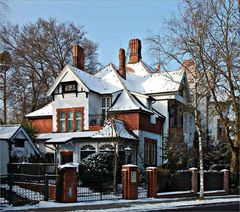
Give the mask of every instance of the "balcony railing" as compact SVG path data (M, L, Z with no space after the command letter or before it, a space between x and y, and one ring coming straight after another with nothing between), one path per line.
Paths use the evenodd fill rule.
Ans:
M104 118L103 115L89 115L89 125L92 126L102 126L104 122Z

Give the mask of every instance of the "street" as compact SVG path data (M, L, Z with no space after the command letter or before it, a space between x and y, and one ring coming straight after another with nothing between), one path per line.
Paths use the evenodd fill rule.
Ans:
M200 205L188 207L181 207L174 209L155 210L151 210L154 211L187 211L239 211L240 209L239 202L233 202L229 203L221 203L204 205Z

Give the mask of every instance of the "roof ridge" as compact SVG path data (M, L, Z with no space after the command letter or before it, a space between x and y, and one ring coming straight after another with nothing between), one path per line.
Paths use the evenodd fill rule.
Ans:
M0 125L0 127L20 127L22 125L20 124L8 124L4 125Z

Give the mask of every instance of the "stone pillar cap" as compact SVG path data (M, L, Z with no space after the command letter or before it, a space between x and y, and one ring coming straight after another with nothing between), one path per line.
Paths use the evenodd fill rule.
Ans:
M226 169L223 169L219 172L228 172L230 170Z
M199 170L197 168L193 167L188 169L192 171Z
M147 167L146 170L148 171L149 170L153 170L154 168L154 170L158 168L155 167Z
M136 167L137 169L137 165L130 164L126 164L126 165L121 166L125 168L128 167Z

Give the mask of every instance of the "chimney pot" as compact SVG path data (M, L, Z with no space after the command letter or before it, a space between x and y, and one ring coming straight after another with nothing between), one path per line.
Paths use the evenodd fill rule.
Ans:
M74 44L73 47L72 51L73 59L73 66L74 66L79 69L82 70L84 70L84 60L85 58L84 53L84 49L77 44Z
M126 79L126 63L125 50L121 48L119 50L119 68L118 72L119 74L122 78Z
M159 62L157 65L156 63L155 69L159 72L160 72L161 66Z
M138 39L131 39L129 42L130 54L129 59L129 63L138 63L141 59L142 58L141 55L141 41Z
M183 63L183 66L187 67L192 66L195 64L194 61L195 60L189 59L187 61L186 59Z

